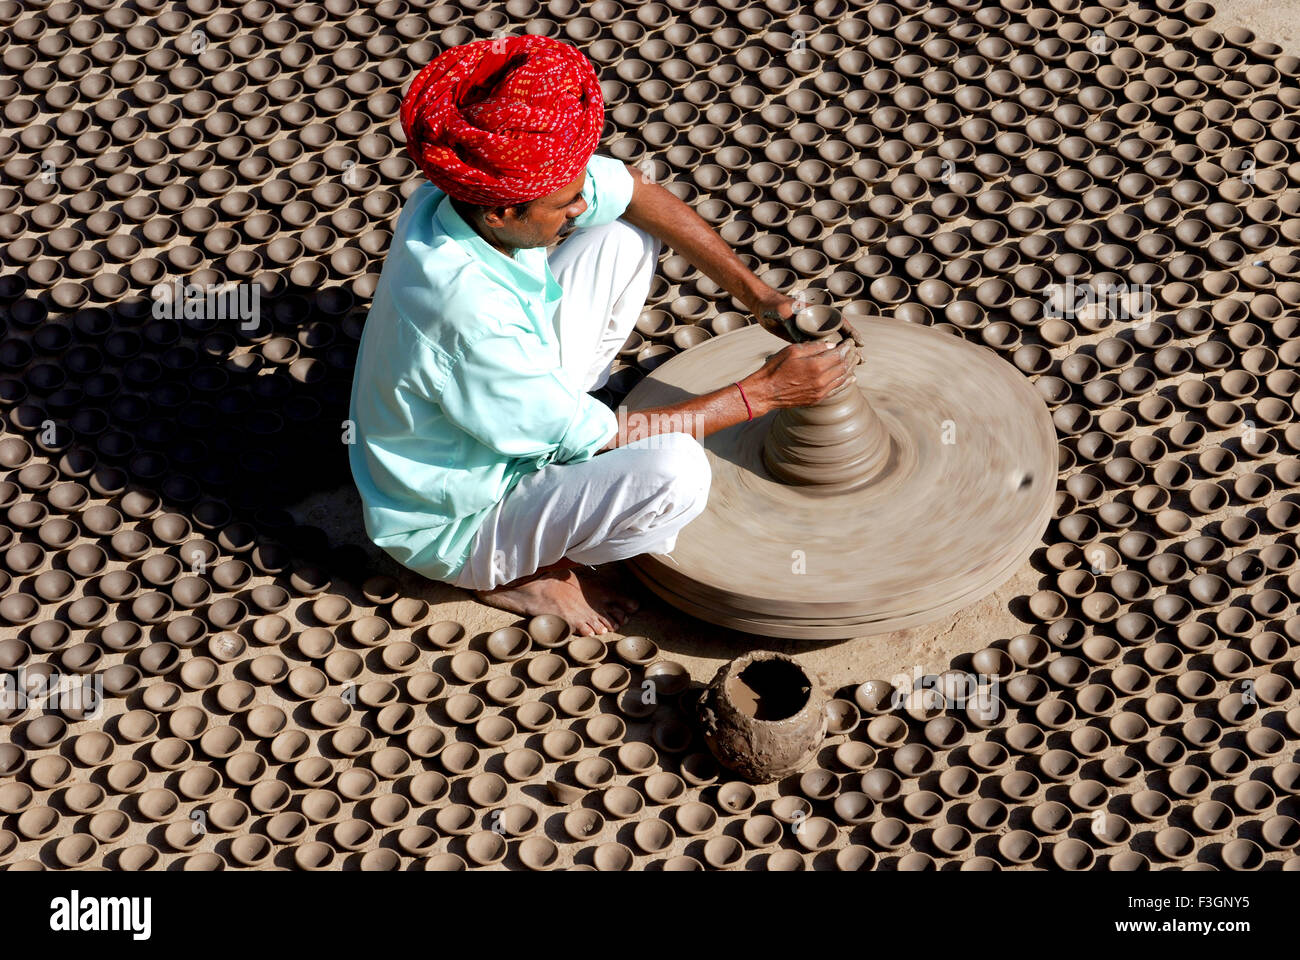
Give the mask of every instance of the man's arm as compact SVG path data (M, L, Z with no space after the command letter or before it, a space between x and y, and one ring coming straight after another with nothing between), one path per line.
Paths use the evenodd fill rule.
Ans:
M833 351L823 342L794 343L769 358L762 367L736 384L671 405L628 413L628 433L643 436L673 429L677 423L690 423L698 439L741 422L784 407L801 406L817 402L847 379L857 359L853 339L846 338ZM674 194L648 179L641 170L628 165L634 191L622 218L657 238L684 257L750 309L764 327L787 342L792 338L781 318L790 318L795 312L795 300L769 286L752 273L713 228ZM617 433L598 453L624 445L631 438ZM639 415L642 419L634 425L630 418Z
M845 382L858 358L853 342L847 338L833 346L821 340L789 345L770 357L761 368L735 384L673 404L626 413L627 436L618 431L597 453L623 446L631 440L675 429L693 433L699 439L752 418L758 418L776 409L813 404Z
M622 218L656 237L685 258L748 308L770 332L788 341L790 337L783 323L771 314L789 318L794 312L794 300L765 283L749 270L717 232L689 206L669 191L651 180L639 168L628 166L634 184L632 198Z

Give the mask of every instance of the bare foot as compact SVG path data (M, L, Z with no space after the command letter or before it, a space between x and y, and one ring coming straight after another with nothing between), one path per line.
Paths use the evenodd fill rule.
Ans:
M588 636L601 634L617 629L626 618L620 608L606 606L603 602L594 604L589 599L575 571L568 569L542 573L526 580L488 591L475 591L476 598L486 604L524 616L534 616L547 613L561 616L579 636Z
M630 618L640 607L639 584L634 577L627 574L617 564L606 564L598 569L598 576L584 580L584 592L597 609L621 612L623 622Z

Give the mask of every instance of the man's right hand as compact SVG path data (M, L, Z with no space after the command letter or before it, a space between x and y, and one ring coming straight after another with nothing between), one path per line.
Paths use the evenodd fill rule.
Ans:
M770 357L760 369L742 381L745 391L751 402L760 408L754 411L755 417L770 410L788 407L805 406L816 403L840 386L850 377L858 358L854 342L849 338L829 346L823 340L788 345Z

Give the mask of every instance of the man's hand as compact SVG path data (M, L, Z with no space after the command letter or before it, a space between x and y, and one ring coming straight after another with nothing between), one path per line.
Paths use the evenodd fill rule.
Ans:
M769 357L759 370L744 379L746 394L751 396L755 417L774 409L815 404L852 377L856 351L851 340L845 339L834 345L819 340L787 346Z
M806 302L796 297L790 297L772 289L769 294L749 306L763 328L789 342L804 342L812 338L801 334L795 325L794 318L799 310L806 306ZM844 338L851 340L859 348L865 347L865 341L862 336L852 324L846 320L842 328Z
M769 288L771 292L748 306L760 324L771 333L791 343L800 342L803 338L799 337L791 319L796 311L799 303L794 299Z

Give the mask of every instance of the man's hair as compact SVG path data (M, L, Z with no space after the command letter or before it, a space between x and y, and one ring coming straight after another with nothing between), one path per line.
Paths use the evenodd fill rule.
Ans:
M468 203L452 198L451 201L456 210L467 223L481 223L488 212L496 210L503 210L511 207L519 211L521 215L526 215L533 201L527 201L522 203L503 205L483 205Z

